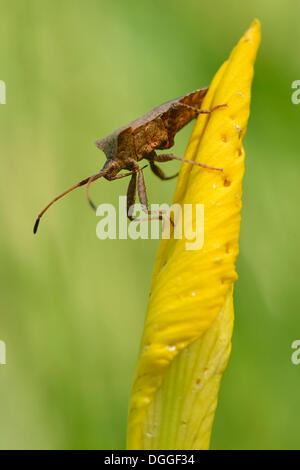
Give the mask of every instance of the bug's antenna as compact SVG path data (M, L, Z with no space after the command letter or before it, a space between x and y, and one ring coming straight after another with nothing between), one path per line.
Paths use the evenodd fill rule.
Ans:
M75 185L66 190L58 196L53 199L40 213L37 218L34 225L33 231L34 235L37 232L40 220L44 213L57 201L63 197L70 192L79 187L88 184L104 175L107 172L104 170L105 171L101 171L97 174L87 178L81 181ZM89 202L94 209L95 207L91 200L88 198Z
M86 193L86 197L89 203L92 208L92 209L96 211L97 207L96 206L91 199L89 195L89 190L90 184L102 176L103 176L104 171L100 171L99 173L94 175L89 178L87 182L85 191Z

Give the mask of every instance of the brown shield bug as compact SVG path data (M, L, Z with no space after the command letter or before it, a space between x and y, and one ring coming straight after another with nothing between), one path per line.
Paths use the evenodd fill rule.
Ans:
M86 185L86 196L92 208L97 209L88 194L90 184L102 176L110 181L129 176L131 177L127 192L127 214L129 219L134 220L129 209L134 205L136 190L137 189L139 199L146 213L151 216L148 206L143 170L138 163L144 159L148 162L153 173L163 180L174 178L177 174L167 177L156 163L169 161L175 159L202 167L211 170L222 171L222 168L216 168L182 158L169 153L157 154L155 150L163 150L171 148L174 144L174 137L182 128L201 113L209 113L227 104L222 104L207 110L201 110L201 104L209 88L203 88L167 102L155 108L141 117L118 129L106 137L96 141L95 145L106 154L107 159L102 169L96 174L84 179L55 198L44 208L37 218L32 232L36 233L42 216L53 203L80 186ZM117 174L122 170L128 170L128 173Z

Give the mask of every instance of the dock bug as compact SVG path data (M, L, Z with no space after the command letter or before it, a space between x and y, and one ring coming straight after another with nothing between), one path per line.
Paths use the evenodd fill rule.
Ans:
M139 199L146 213L151 217L151 211L149 210L143 173L144 167L138 166L141 160L148 161L152 172L162 180L168 180L178 175L166 176L162 170L157 164L176 159L211 170L222 171L222 168L216 168L167 153L157 154L156 150L170 149L174 144L174 137L185 125L202 113L210 113L219 108L226 106L226 104L218 105L208 110L201 110L201 104L209 88L203 88L167 102L157 107L140 117L110 134L106 137L96 141L95 145L105 153L107 159L102 169L96 174L86 178L63 192L48 204L37 217L33 231L36 233L42 216L53 203L78 187L86 185L86 196L92 208L97 209L89 196L89 187L91 183L102 177L110 181L120 179L131 175L127 193L127 214L129 219L133 220L130 210L134 203L137 189ZM120 170L128 170L127 173L119 174Z

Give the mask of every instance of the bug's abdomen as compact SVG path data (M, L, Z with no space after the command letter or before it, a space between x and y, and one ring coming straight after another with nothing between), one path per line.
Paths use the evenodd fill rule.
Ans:
M177 132L178 132L186 125L192 120L196 118L198 114L197 112L198 108L200 110L203 99L208 89L201 89L193 92L181 98L176 102L173 103L168 112L168 119L167 123L168 135L170 146L174 145L174 138Z
M146 124L138 128L134 131L134 138L136 153L139 160L150 153L155 149L162 148L169 148L163 146L168 144L168 133L163 120L160 116L155 119L150 121Z
M183 97L179 102L184 103L199 109L201 108L202 102L207 92L207 88L202 88L204 89L199 89Z

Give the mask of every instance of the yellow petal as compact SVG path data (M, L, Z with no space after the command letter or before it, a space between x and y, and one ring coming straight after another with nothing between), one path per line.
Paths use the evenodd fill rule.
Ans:
M173 203L185 204L204 204L204 247L200 250L186 250L186 238L162 240L156 260L140 353L130 400L127 441L127 449L204 449L208 447L220 381L230 353L233 313L232 300L233 284L237 277L235 263L238 251L242 186L245 153L241 141L245 134L249 114L251 85L253 76L253 66L260 40L260 24L256 19L232 52L228 61L223 64L215 76L203 103L202 109L208 109L221 104L227 104L227 108L220 108L209 115L205 114L199 115L186 152L185 158L223 169L223 172L205 170L190 164L182 164Z

